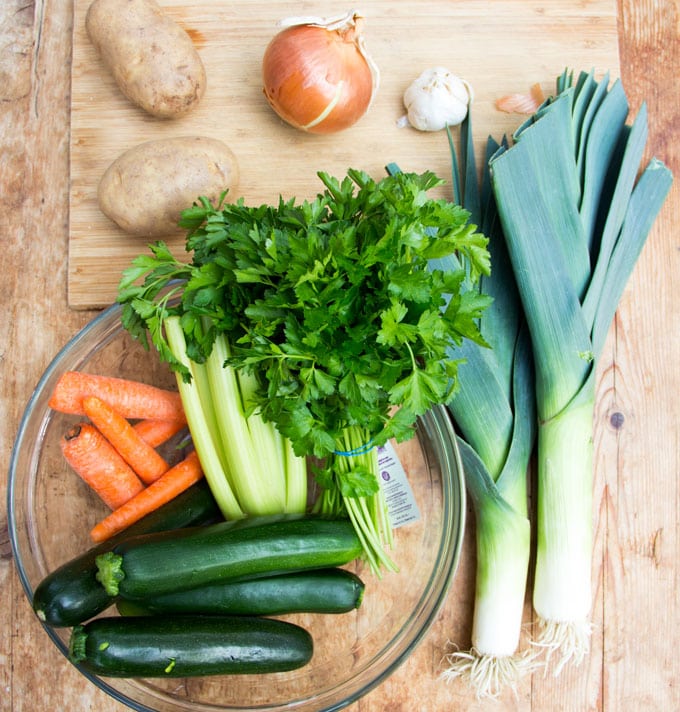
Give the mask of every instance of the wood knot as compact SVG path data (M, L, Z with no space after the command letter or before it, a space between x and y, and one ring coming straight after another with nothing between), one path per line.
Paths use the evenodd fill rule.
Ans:
M662 533L663 529L659 527L652 535L649 548L649 556L652 560L657 568L661 565L662 561L661 547L662 541Z
M609 422L612 428L616 430L620 430L623 426L625 421L625 415L619 411L615 411L609 415Z

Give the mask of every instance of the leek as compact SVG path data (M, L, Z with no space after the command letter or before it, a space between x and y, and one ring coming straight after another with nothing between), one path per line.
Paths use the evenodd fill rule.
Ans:
M537 643L557 658L556 674L569 660L577 663L589 652L591 599L593 416L595 397L595 373L604 342L624 288L673 180L668 168L653 158L638 177L647 136L646 111L644 104L631 126L626 124L629 106L619 80L610 84L608 74L599 83L591 73L581 73L575 84L572 74L566 72L557 79L557 93L515 132L511 147L500 147L489 163L494 194L531 338L536 372L538 474L537 549L533 603L541 630Z
M533 655L518 651L525 599L531 542L527 497L527 473L536 433L533 367L530 345L517 290L498 221L488 170L483 171L481 188L478 183L469 113L461 127L461 155L460 168L450 134L454 199L470 211L470 218L489 239L492 270L475 288L493 298L493 304L481 315L480 330L490 349L470 342L451 348L451 357L462 359L458 387L448 407L459 433L458 439L467 487L475 513L477 561L476 583L471 650L450 652L446 657L445 679L463 678L468 680L478 697L496 696L507 686L514 688L525 673L533 669ZM485 152L487 160L500 147L490 138Z

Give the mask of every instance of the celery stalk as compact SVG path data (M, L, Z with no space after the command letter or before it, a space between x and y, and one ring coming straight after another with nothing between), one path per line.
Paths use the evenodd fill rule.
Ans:
M227 519L237 519L243 517L244 513L236 498L229 483L223 451L216 436L217 428L212 403L200 395L199 385L204 375L202 367L187 358L184 335L178 317L168 317L164 324L169 344L175 358L187 368L192 375L191 382L186 382L178 373L177 382L193 443L200 460L204 474L220 510Z
M224 365L229 354L226 339L222 334L216 338L206 364L210 388L218 414L218 424L229 471L234 475L233 486L244 511L251 515L279 514L285 510L285 461L281 458L279 449L273 450L272 437L262 433L263 425L256 414L246 417L239 378L233 368Z
M292 513L306 511L307 505L307 468L305 458L300 457L295 454L290 440L281 436L281 444L283 451L283 460L285 463L286 478L285 487L285 511Z
M179 317L171 316L165 319L164 326L173 356L189 370L192 379L189 383L178 372L177 381L192 438L208 483L225 518L234 519L249 515L275 514L285 512L304 513L307 502L307 472L305 459L294 455L290 442L283 438L273 424L265 423L257 412L249 412L249 395L254 387L250 377L224 365L228 355L228 345L224 336L218 336L211 352L203 365L187 357L185 340Z
M235 373L240 389L240 396L245 417L247 413L247 423L254 450L254 457L260 456L260 478L271 481L271 474L283 468L284 477L272 483L276 488L277 508L282 503L283 511L293 513L303 513L307 505L307 470L305 458L295 455L291 442L282 436L273 424L264 421L254 404L254 396L257 386L255 378L244 371Z

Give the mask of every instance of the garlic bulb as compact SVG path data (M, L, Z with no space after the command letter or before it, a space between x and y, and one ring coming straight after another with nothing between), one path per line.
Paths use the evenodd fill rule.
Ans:
M408 113L399 123L407 122L416 129L423 131L439 131L446 127L460 124L467 115L469 105L474 97L470 84L441 66L425 70L406 90L403 97L404 105Z

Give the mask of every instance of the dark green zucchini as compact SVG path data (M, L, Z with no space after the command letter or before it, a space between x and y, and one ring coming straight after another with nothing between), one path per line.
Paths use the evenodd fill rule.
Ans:
M182 677L224 674L248 674L287 671L301 667L311 660L314 642L306 630L294 624L274 619L251 617L197 616L147 616L134 618L112 617L98 618L73 629L69 644L69 657L72 662L91 673L105 677Z
M338 568L323 569L297 572L276 576L225 582L162 595L151 595L139 601L131 602L121 599L117 603L119 611L124 615L155 614L256 615L277 615L293 613L345 613L359 607L363 597L365 586L359 577L347 570Z
M32 605L40 620L54 627L72 626L86 621L109 607L114 599L102 587L96 579L97 570L96 557L109 550L116 544L134 535L162 531L215 522L222 517L205 480L201 480L167 504L159 508L131 526L124 532L74 558L47 575L38 585L33 595Z
M239 578L251 578L310 569L343 566L362 554L361 543L349 519L332 519L303 515L282 515L266 517L254 517L233 522L223 522L207 526L135 537L116 546L113 551L97 556L98 578L109 594L134 600Z

